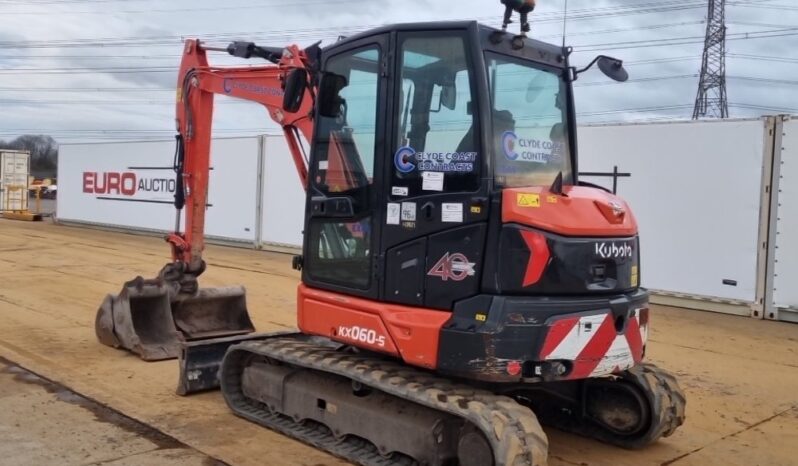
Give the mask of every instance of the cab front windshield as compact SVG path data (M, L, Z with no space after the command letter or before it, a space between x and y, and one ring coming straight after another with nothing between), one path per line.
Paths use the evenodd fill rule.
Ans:
M527 61L498 54L488 53L486 57L488 68L492 104L494 164L496 184L501 187L550 186L561 171L565 184L573 183L572 165L569 146L567 110L567 85L558 72L545 70Z

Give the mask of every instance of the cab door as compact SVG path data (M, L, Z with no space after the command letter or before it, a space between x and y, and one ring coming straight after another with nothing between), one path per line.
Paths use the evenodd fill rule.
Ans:
M393 99L395 110L391 111L391 127L390 156L384 172L386 182L383 193L386 200L383 239L385 282L383 293L385 301L449 310L455 301L478 294L488 216L486 161L481 135L476 65L481 59L474 47L475 30L464 28L423 31L399 31L396 36Z
M317 109L316 126L309 167L303 261L303 282L312 287L370 298L378 298L380 281L376 266L375 251L379 249L382 217L377 198L382 186L375 174L382 170L385 154L385 97L388 89L386 60L389 37L383 34L348 43L325 52L322 64L323 73L322 92L333 92L324 111Z

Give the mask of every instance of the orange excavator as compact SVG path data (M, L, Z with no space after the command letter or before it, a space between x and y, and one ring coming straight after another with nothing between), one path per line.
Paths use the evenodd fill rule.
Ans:
M173 258L155 279L138 278L125 284L120 294L107 296L97 315L97 334L102 343L131 350L147 360L180 357L180 394L220 387L230 408L240 416L362 465L513 466L546 464L548 443L540 423L627 448L640 448L674 432L684 422L685 398L672 374L643 362L649 326L648 294L640 285L640 254L637 223L627 204L613 193L579 179L573 82L594 63L612 80L627 80L621 61L602 55L582 70L570 65L571 48L551 45L472 22L438 22L386 26L342 39L329 46L271 48L238 41L225 48L212 48L196 40L186 41L178 83L175 230L168 238ZM283 129L307 195L303 251L293 262L303 275L297 290L297 332L255 333L241 287L201 289L196 280L203 271L203 229L207 198L213 100L215 93L260 102ZM266 59L271 65L225 68L208 65L207 51L225 51L237 57Z

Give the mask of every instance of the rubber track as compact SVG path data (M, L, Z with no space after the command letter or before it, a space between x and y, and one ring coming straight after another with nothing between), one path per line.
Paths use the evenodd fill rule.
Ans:
M650 427L644 432L636 436L622 436L609 431L590 421L554 423L548 422L553 426L566 431L626 448L637 449L650 445L663 437L667 437L674 433L677 428L683 424L685 419L686 397L672 374L652 364L640 364L622 373L620 378L638 387L645 395L650 405L652 422Z
M288 338L276 338L238 344L229 349L220 370L221 385L227 404L237 415L303 441L354 463L365 466L416 465L416 461L406 457L383 457L370 442L352 438L336 439L327 427L310 421L296 422L291 417L271 412L264 404L244 397L241 385L241 376L252 354L280 361L292 365L339 375L394 396L466 419L482 431L493 449L496 466L543 466L547 464L548 440L533 412L510 398L452 382L446 379L396 362L363 355L339 352L329 348Z

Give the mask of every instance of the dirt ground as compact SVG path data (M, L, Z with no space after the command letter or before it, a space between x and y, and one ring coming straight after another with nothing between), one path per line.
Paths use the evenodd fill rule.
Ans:
M0 460L0 464L48 466L70 465L113 466L153 465L174 466L224 466L224 464L202 454L159 432L20 368L0 358Z
M210 457L235 465L333 466L347 463L231 415L218 392L184 398L174 395L177 373L177 361L146 363L129 354L100 345L94 338L93 322L96 309L105 294L118 292L122 283L136 275L154 275L166 261L167 247L161 239L52 225L48 222L36 224L0 220L0 356L145 424ZM798 326L717 314L654 306L648 359L676 373L688 397L687 423L676 434L643 451L626 451L549 429L551 466L732 465L747 466L798 465ZM207 255L209 270L202 278L204 287L243 283L248 289L248 305L257 328L262 331L292 328L294 321L294 298L298 275L290 269L291 256L210 245ZM18 432L11 430L32 443L45 432ZM22 410L35 401L22 398L13 406ZM4 450L0 446L0 465Z

